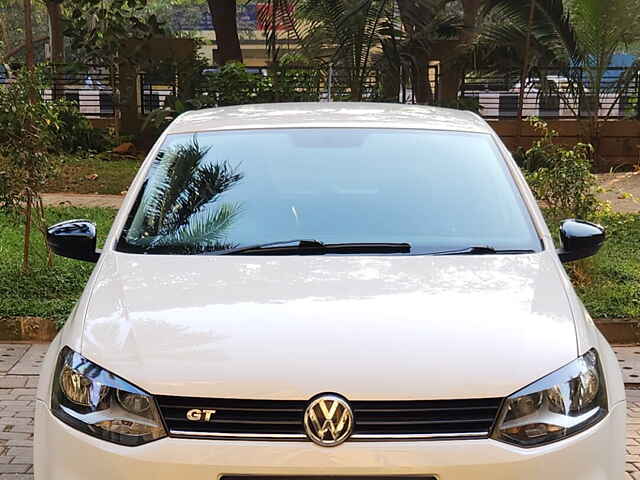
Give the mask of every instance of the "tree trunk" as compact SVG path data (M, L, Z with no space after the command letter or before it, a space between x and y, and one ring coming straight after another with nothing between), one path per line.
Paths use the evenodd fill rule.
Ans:
M517 110L517 144L520 145L522 140L522 126L526 81L529 75L530 63L530 51L532 31L534 20L536 4L534 0L530 0L530 7L528 23L525 46L524 47L524 56L520 79L520 85Z
M416 25L416 20L421 21L428 22L427 11L417 2L410 0L397 0L399 15L406 33L410 40L410 45L408 49L408 53L412 60L412 68L413 88L416 104L434 104L433 92L430 85L428 76L429 72L429 63L433 52L426 48L418 41L414 38L416 31L420 29L420 24Z
M26 52L25 56L26 60L26 65L29 70L33 69L35 64L34 53L33 38L32 15L31 0L24 0L24 11L25 33L25 46Z
M47 0L46 3L49 19L50 33L50 37L51 59L54 64L60 64L64 62L64 39L61 21L61 7L58 2Z
M30 188L28 190L26 196L24 232L23 245L23 258L22 271L26 273L30 271L30 243L31 235L32 213L32 203L33 201Z
M462 41L465 42L469 41L472 37L477 25L477 20L479 12L480 7L482 2L481 0L462 0L463 8L463 19L464 31Z
M414 56L414 77L413 86L416 104L425 105L432 103L428 81L428 61L419 54Z
M236 14L236 0L208 0L210 10L213 20L213 24L216 36L217 52L217 56L216 61L221 65L234 61L242 62L243 60L238 33Z
M57 2L47 0L46 5L49 17L50 37L51 60L53 68L53 84L52 95L53 99L63 98L64 91L64 86L60 80L58 73L62 64L64 63L64 37L61 22L61 5Z
M415 8L413 1L409 0L397 0L398 9L400 18L404 28L408 36L413 36L414 30L414 26L412 20L412 9Z
M456 45L452 46L451 51L452 55L447 58L441 58L440 87L439 91L440 99L440 103L447 105L451 105L456 103L464 78L466 69L462 63L453 61L454 56L472 40L477 27L477 21L482 0L462 0L463 10L463 29Z
M384 62L381 74L382 90L382 100L385 102L397 103L399 101L401 90L401 81L399 68L397 68L390 62Z
M6 60L5 56L8 51L8 47L9 47L8 43L7 30L6 26L5 19L1 14L0 17L0 42L2 45L2 50L0 50L0 63L4 63Z
M23 262L22 269L24 273L29 272L30 268L30 245L32 216L33 194L29 180L26 191L26 202L24 232L23 245ZM24 0L24 14L25 36L26 60L26 67L31 75L35 65L33 42L32 9L31 0ZM29 179L33 165L33 159L30 152L27 152L27 175ZM30 103L34 104L34 95L30 84L28 93ZM27 135L31 134L31 125L28 119L25 124L25 128Z

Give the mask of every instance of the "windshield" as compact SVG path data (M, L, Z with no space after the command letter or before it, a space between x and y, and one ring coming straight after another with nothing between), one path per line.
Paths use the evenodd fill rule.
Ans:
M272 243L307 240L336 245L346 243L369 244L410 244L410 250L389 251L394 255L423 254L482 246L508 251L539 251L541 244L512 177L492 138L485 134L397 129L323 129L318 128L230 131L169 135L154 161L120 238L118 250L133 253L198 254Z

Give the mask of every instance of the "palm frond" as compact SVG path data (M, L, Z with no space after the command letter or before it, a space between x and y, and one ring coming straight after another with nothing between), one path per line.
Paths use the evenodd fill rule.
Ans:
M189 223L193 214L216 202L221 195L242 179L242 175L238 173L226 162L218 162L212 165L204 165L195 170L187 183L183 186L182 190L175 200L171 210L163 222L163 229L167 231L176 230Z
M194 137L192 141L161 153L155 161L138 210L143 213L143 217L135 218L130 229L130 238L139 245L160 246L176 244L185 245L192 241L194 245L212 246L212 242L218 241L241 212L240 205L223 204L217 207L221 195L243 179L243 175L225 161L208 161L211 148L202 148Z
M563 0L537 0L539 15L547 20L549 26L554 27L551 29L546 29L556 33L554 40L561 43L568 55L574 63L579 62L583 57L584 52L580 47L576 30L569 10L567 9Z
M146 198L145 211L147 212L148 226L151 232L157 234L165 227L164 223L175 214L182 194L188 187L189 183L192 182L202 160L207 156L209 149L201 149L195 138L191 142L164 153L158 163L158 171L153 177L153 182L148 186L150 194Z
M261 9L260 21L267 26L266 36L267 46L273 57L278 29L283 28L294 35L300 47L307 57L326 63L332 63L343 68L348 75L348 82L357 97L371 66L371 51L381 44L383 23L392 0L268 0L265 8Z
M216 209L202 209L190 215L188 222L174 230L168 232L164 235L156 237L150 242L150 248L168 246L182 247L196 251L202 251L212 249L216 249L216 245L222 244L228 230L242 211L240 204L223 204Z
M264 27L265 44L270 58L277 58L278 54L278 34L279 30L283 30L287 35L292 35L297 43L301 45L305 35L303 29L296 16L296 12L302 2L301 0L266 0L258 10L257 15L257 19Z
M474 51L482 57L485 64L503 67L506 59L513 65L521 65L528 31L531 2L519 0L485 0L481 14L482 22L473 43ZM533 67L539 64L569 66L578 62L582 54L577 41L577 34L571 20L570 15L562 0L535 0L535 7L530 39L531 45L529 64Z

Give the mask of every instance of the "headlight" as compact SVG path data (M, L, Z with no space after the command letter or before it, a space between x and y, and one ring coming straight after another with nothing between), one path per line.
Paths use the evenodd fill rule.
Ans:
M493 438L505 442L524 447L533 447L557 441L587 429L602 419L607 413L607 398L605 382L597 353L594 349L566 366L507 398L503 406L494 429Z
M115 443L128 446L137 446L167 436L153 398L143 391L96 365L80 355L65 347L60 353L52 387L52 411L55 416L70 426L95 437Z

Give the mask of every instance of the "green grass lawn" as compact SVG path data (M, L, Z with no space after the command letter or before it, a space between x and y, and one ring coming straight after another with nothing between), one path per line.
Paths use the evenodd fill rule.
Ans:
M53 269L46 268L46 252L42 237L38 232L33 239L33 272L25 276L21 271L22 239L22 227L12 219L0 214L0 313L0 317L31 316L47 317L63 321L80 295L93 268L93 264L55 257ZM603 219L603 224L608 228L609 240L598 256L575 264L569 268L579 293L594 318L640 319L640 215L611 215ZM114 209L57 207L46 209L47 222L51 224L65 219L80 218L91 219L97 223L102 242L116 213Z
M38 232L34 232L31 243L32 251L32 272L28 275L22 274L23 227L12 218L0 213L0 317L33 316L64 320L79 297L93 268L94 264L55 257L53 268L48 268L43 236ZM94 221L98 224L99 242L103 241L116 213L115 209L62 207L45 209L48 225L64 220L78 218L86 218Z
M640 320L640 215L618 214L612 214L601 220L607 231L608 239L605 245L598 255L579 263L573 268L572 275L576 289L591 314L595 318L633 319Z
M62 158L56 175L47 184L44 191L53 193L64 192L86 194L108 194L117 195L128 189L144 158L103 154L97 155L84 154L80 156L66 156Z

